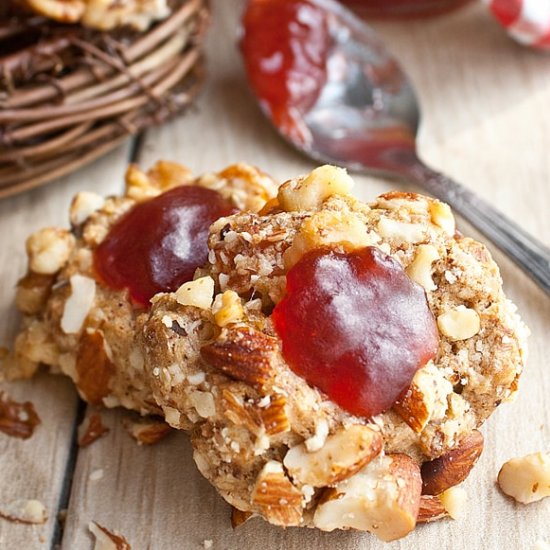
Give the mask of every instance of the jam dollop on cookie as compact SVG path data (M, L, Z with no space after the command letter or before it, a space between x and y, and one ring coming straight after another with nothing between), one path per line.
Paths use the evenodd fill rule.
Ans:
M429 308L424 289L409 277L399 262L375 247L367 247L350 253L337 252L330 249L316 249L309 252L287 273L286 295L272 313L275 326L282 340L284 357L295 372L322 390L334 401L349 412L369 418L390 408L409 385L416 371L436 355L438 343L438 332L434 317Z
M219 218L234 213L236 209L216 191L198 186L180 186L149 201L137 205L114 225L105 239L94 252L95 267L102 280L114 289L128 289L133 302L146 306L156 293L174 291L183 283L192 280L195 270L206 262L208 253L207 239L210 225Z

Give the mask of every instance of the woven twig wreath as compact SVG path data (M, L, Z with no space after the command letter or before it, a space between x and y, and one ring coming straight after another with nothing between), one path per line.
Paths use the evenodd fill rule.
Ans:
M77 25L61 24L40 16L17 14L10 8L0 9L0 198L38 186L75 170L113 149L130 135L152 125L164 122L183 110L190 104L200 87L203 77L200 47L208 16L206 0L173 0L171 15L142 32L127 28L104 32Z

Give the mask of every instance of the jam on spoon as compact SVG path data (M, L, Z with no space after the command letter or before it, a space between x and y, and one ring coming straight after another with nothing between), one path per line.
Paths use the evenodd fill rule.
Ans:
M265 110L278 128L285 130L299 140L305 140L300 123L301 118L297 112L307 112L316 102L326 80L326 60L331 41L328 29L327 12L310 0L251 0L243 17L243 36L240 44L250 84Z
M132 299L137 305L146 306L156 293L174 291L183 283L192 280L195 270L206 262L208 253L207 241L209 227L218 218L232 214L237 210L216 191L196 186L181 186L134 207L116 223L94 253L94 265L99 276L106 284L115 289L128 289Z
M349 253L343 253L324 248L309 251L287 274L286 295L273 311L274 326L282 340L283 355L293 370L307 381L327 394L329 398L353 414L370 417L390 408L410 384L415 372L436 355L439 337L435 321L427 302L424 290L409 278L398 262L374 246Z

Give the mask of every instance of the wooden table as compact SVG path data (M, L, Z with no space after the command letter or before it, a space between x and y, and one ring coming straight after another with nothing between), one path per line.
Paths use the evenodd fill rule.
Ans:
M107 436L82 451L75 446L75 429L84 412L70 383L64 378L43 374L30 381L3 385L13 397L33 401L43 422L31 440L21 441L0 434L0 503L20 498L38 498L48 507L49 521L41 526L16 525L0 519L0 549L31 550L61 546L62 550L76 550L93 548L87 525L92 519L127 536L134 550L201 549L205 540L213 540L213 549L379 549L384 545L368 534L345 532L328 534L306 529L276 529L256 518L233 533L229 524L229 508L194 468L187 436L177 433L153 447L138 447L121 426L123 411L111 410L102 415L111 430ZM379 23L375 25L405 65L418 89L424 112L419 148L426 160L469 186L550 245L550 56L523 49L509 40L480 5L473 5L455 15L411 23ZM69 201L78 190L88 189L109 195L121 191L123 173L131 156L146 168L159 158L181 161L199 174L241 160L256 164L282 180L311 169L313 164L286 146L262 118L246 87L234 41L240 0L216 0L208 46L210 81L196 109L164 128L148 132L139 146L129 143L88 168L47 187L0 202L0 343L9 343L19 322L13 306L13 285L25 269L24 237L41 226L66 224ZM508 295L517 303L532 332L529 361L517 403L501 407L484 428L487 449L465 486L470 497L466 517L421 527L407 538L386 547L409 549L532 549L538 539L550 540L550 500L524 507L504 498L495 487L496 474L506 458L550 447L550 371L546 346L550 329L550 300L497 250L492 250L501 267ZM357 194L366 199L391 188L391 183L358 176ZM57 518L60 511L68 510L63 535ZM91 472L103 470L103 478L90 481ZM464 232L476 234L462 223Z

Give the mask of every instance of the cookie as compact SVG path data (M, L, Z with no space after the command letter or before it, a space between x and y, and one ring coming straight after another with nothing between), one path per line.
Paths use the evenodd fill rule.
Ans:
M512 399L525 361L527 330L504 293L498 269L484 245L457 233L451 209L440 201L412 193L388 192L367 205L351 197L353 182L343 169L325 166L282 185L272 200L273 180L242 164L216 175L193 180L184 169L162 164L146 175L131 167L125 197L102 200L93 195L78 196L72 208L73 231L47 230L28 241L30 272L19 284L18 306L27 316L15 346L20 373L31 374L41 362L70 375L87 401L163 415L170 426L190 432L197 467L242 518L257 514L274 525L369 530L385 541L406 535L417 523L446 515L438 495L465 479L484 447L478 428L501 402ZM113 290L92 267L93 251L113 235L113 226L140 201L143 205L172 186L192 183L216 189L239 210L214 222L209 229L207 258L189 282L152 296L150 308L139 306L128 290ZM75 293L87 308L73 304Z
M211 227L209 265L202 271L214 279L218 293L211 308L182 306L173 295L157 296L144 328L146 364L150 371L154 396L172 426L191 431L197 466L228 502L242 511L260 515L276 525L312 525L322 529L353 528L372 531L385 541L402 536L414 527L422 493L441 492L464 479L482 450L482 439L477 429L499 404L513 397L525 359L526 330L513 305L504 295L498 269L485 246L456 232L454 219L448 205L421 195L393 192L381 196L367 206L348 195L351 183L343 171L324 166L306 177L283 184L277 199L259 213L241 213L219 220ZM287 274L309 252L327 247L342 254L372 246L396 261L424 292L440 336L434 357L416 372L408 389L390 409L368 418L349 413L293 371L285 359L284 344L273 325L273 312L288 291ZM468 458L458 471L452 471L452 452ZM445 473L434 474L443 463Z
M82 398L91 403L109 407L122 406L145 414L162 412L151 395L150 384L144 369L144 360L137 340L142 319L147 317L146 308L133 302L126 289L113 289L102 281L94 264L94 252L105 239L112 227L137 205L144 204L164 193L184 187L197 187L221 196L237 209L260 209L275 191L276 185L272 179L255 168L242 164L233 165L218 173L207 174L195 179L186 168L173 163L159 162L146 173L131 165L126 173L126 188L124 196L104 199L94 193L82 192L75 197L70 208L71 229L46 228L29 237L27 244L29 271L18 283L16 301L18 309L24 314L23 329L16 338L13 355L5 361L4 373L11 378L31 376L42 363L55 372L62 372L72 378Z

